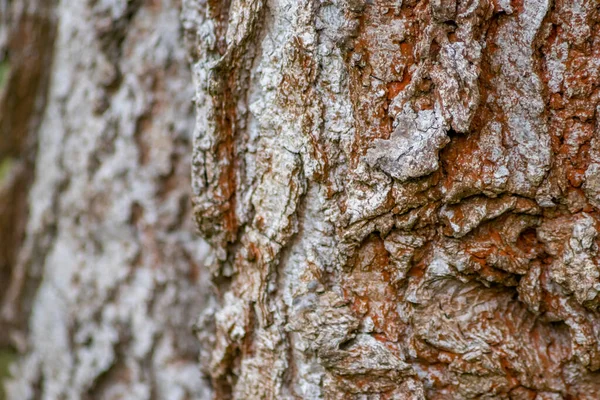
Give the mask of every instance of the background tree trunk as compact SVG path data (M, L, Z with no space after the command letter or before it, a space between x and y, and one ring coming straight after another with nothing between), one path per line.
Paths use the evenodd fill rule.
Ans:
M190 143L193 121L191 77L181 36L180 5L175 1L62 1L42 9L42 1L28 4L30 14L45 12L50 21L56 14L57 28L52 65L42 59L37 67L51 71L48 99L38 134L35 181L29 193L29 217L20 257L12 270L13 280L4 295L3 318L10 322L27 313L31 285L37 287L30 319L26 356L13 371L13 380L6 385L9 399L185 399L210 397L197 365L199 347L191 328L205 304L208 282L201 268L209 247L194 235L190 199ZM23 6L19 1L12 3L13 10ZM35 32L31 26L23 35Z
M600 127L597 120L600 90L600 6L595 0L183 0L182 10L175 0L62 1L44 12L58 20L47 101L40 126L26 233L4 300L2 323L14 330L4 341L27 344L7 386L11 399L319 399L600 399L600 237ZM20 325L32 301L27 340L19 340ZM193 211L188 204L190 164ZM192 217L205 241L193 235Z
M45 103L45 96L49 75L45 67L52 61L53 40L55 35L55 19L51 2L31 0L19 2L0 1L0 135L1 139L0 144L0 294L4 295L7 291L13 266L17 263L19 248L22 243L27 217L27 195L33 176L33 165L35 158L35 134L39 126ZM0 347L3 348L11 342L10 335L26 326L26 319L16 314L6 329L0 330ZM0 323L9 322L0 314Z

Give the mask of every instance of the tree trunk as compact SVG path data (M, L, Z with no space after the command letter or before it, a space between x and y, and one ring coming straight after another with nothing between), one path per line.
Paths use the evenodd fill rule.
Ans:
M28 300L33 297L26 351L6 388L11 399L475 399L600 399L600 124L600 6L595 0L184 0L181 11L176 0L61 1L55 8L58 23L47 103L37 135L38 145L26 233L2 310L9 322L28 314ZM190 220L194 219L203 239L194 236Z
M0 302L7 291L13 266L17 263L19 248L22 244L27 217L27 195L33 176L33 165L35 158L35 133L39 126L45 103L45 97L49 75L44 67L51 62L56 23L52 10L51 1L25 0L21 2L8 2L0 0L0 178ZM13 339L9 337L26 326L26 318L16 314L8 322L0 312L0 323L6 323L7 329L0 330L0 348L5 348Z
M211 265L219 306L203 317L214 324L214 331L200 337L211 351L207 369L217 398L290 398L449 399L486 398L513 399L600 398L599 242L600 150L597 110L600 94L600 10L596 1L390 0L281 0L188 1L183 16L193 65L198 121L195 129L193 164L194 213L200 230L215 249L216 262Z
M29 218L20 257L12 272L13 280L5 295L3 316L10 322L27 312L30 285L39 286L33 301L29 327L27 355L13 371L13 380L6 385L9 399L173 399L208 398L208 387L197 366L199 346L191 327L205 305L208 281L201 268L209 247L195 235L191 214L189 174L193 125L192 84L179 22L180 6L176 1L63 1L50 7L49 15L56 15L58 28L52 65L40 65L51 72L48 99L37 139L38 145L34 183L29 194ZM29 11L39 10L43 1L31 2Z

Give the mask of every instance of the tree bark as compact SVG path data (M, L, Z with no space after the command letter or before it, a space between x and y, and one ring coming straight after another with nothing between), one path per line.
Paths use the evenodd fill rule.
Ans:
M6 390L10 399L536 399L600 399L600 123L600 7L596 0L183 0L182 9L176 0L63 1L51 7L58 21L47 100L37 135L37 152L24 241L19 252L1 253L14 277L6 290L2 323L26 335L25 355L14 368ZM28 331L15 322L29 315ZM193 235L193 219L202 238Z
M23 241L27 215L27 194L32 182L35 157L35 134L39 126L44 107L49 75L45 66L51 62L56 23L51 1L26 0L21 2L0 1L0 138L0 219L0 305L8 288L13 268L18 262L19 249ZM24 312L7 320L0 313L0 323L6 324L6 329L0 330L0 348L6 348L14 338L14 334L26 327L26 318L22 318Z
M29 218L19 259L12 269L13 280L6 292L2 316L10 322L28 313L26 303L33 301L25 356L12 371L13 379L6 384L9 399L174 399L207 398L208 388L197 366L199 346L191 327L205 305L208 282L201 267L209 249L204 241L195 236L191 215L189 176L193 119L191 79L179 23L180 5L175 1L89 1L63 1L50 7L49 16L56 15L58 27L56 40L45 45L54 48L53 62L34 66L51 72L48 99L39 131L34 183L29 193ZM29 10L39 10L43 2L31 2ZM30 294L32 285L37 288L34 298Z
M225 2L188 0L183 14L195 81L197 117L193 161L194 214L200 230L216 251L211 267L218 305L202 317L213 330L200 336L211 357L204 370L211 377L215 398L500 399L600 398L600 347L598 242L600 191L598 126L600 17L597 1L389 0L288 1L236 0Z

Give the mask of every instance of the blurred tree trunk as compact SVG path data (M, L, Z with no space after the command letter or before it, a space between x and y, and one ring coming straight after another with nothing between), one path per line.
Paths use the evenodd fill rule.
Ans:
M0 1L0 302L8 288L13 266L17 263L18 251L22 243L27 217L27 194L33 178L33 166L35 159L35 134L39 126L44 108L49 75L46 67L52 60L53 41L55 34L55 20L51 1L30 0L19 2ZM9 337L26 326L26 319L16 315L4 329L0 329L0 348L10 345L16 338ZM0 324L9 322L0 313Z
M17 359L18 349L22 350L25 342L23 333L26 329L29 304L24 301L19 306L21 312L8 316L1 310L4 301L12 302L7 293L18 257L20 247L23 242L27 216L27 195L33 179L33 166L35 158L35 134L38 128L44 108L49 74L45 66L51 63L55 25L52 2L46 1L15 1L0 0L0 400L5 398L2 384L9 373L9 366ZM35 284L32 279L23 291L29 293L21 298L31 299Z
M183 0L182 9L176 0L61 1L45 13L58 21L53 51L39 45L54 61L45 64L50 83L41 122L31 124L37 143L33 184L28 192L27 228L18 255L4 256L12 276L1 311L6 340L25 352L7 386L10 399L470 399L600 399L600 213L600 60L600 8L595 0L230 0ZM193 235L192 218L207 243ZM43 83L38 83L35 97L43 96ZM18 322L29 315L29 329Z
M9 333L14 346L19 348L18 321L31 313L24 356L6 386L9 399L173 399L208 398L207 386L197 366L199 346L191 328L204 305L207 280L203 275L202 264L208 252L207 244L195 236L191 215L190 184L191 133L194 126L191 77L181 34L180 5L177 1L63 1L50 5L41 0L28 2L24 14L48 24L56 19L56 38L32 22L15 34L26 43L31 35L43 35L44 42L28 50L14 46L14 55L25 50L44 54L54 48L52 61L44 57L28 58L31 63L11 68L11 75L22 79L6 102L16 103L11 111L3 107L2 123L11 118L23 126L33 109L25 104L39 100L25 84L34 85L33 73L21 68L38 69L50 77L47 100L37 137L34 182L29 193L29 213L25 239L17 261L12 265L10 287L3 289L2 334ZM26 4L16 0L6 8L13 13Z

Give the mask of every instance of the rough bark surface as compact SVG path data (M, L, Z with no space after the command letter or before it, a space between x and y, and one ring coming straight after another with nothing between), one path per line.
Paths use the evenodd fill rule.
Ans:
M49 74L46 67L51 61L56 22L54 16L52 2L33 0L14 2L4 0L0 2L0 309L4 300L9 301L6 294L18 257L18 251L23 240L27 216L27 195L33 176L33 166L35 155L35 134L38 129L44 107ZM0 311L0 349L19 341L17 334L25 329L27 319L24 312L7 319Z
M600 5L597 0L185 0L153 0L1 1L0 49L8 55L0 65L0 128L9 134L0 146L0 240L11 243L0 248L0 342L27 351L7 385L9 399L475 399L600 399L600 39ZM209 245L193 234L192 218ZM14 169L3 164L26 154ZM28 333L21 328L31 309ZM189 205L190 165L193 208Z
M242 0L220 1L185 0L182 17L194 76L197 117L192 161L195 221L217 255L211 265L216 303L201 316L202 367L211 380L215 398L256 399L351 399L595 399L600 398L600 271L599 267L600 191L600 127L597 120L600 94L600 4L593 0Z
M172 399L209 398L208 386L197 367L199 346L191 327L205 305L207 281L201 264L208 254L207 244L195 235L191 215L189 175L193 124L192 83L181 34L180 5L177 1L67 0L50 4L58 23L56 41L45 44L44 50L54 49L53 58L29 67L49 71L50 81L47 104L38 134L35 179L29 195L29 214L25 241L13 272L1 315L10 322L24 313L18 306L29 299L32 286L37 289L32 306L26 356L13 370L13 379L6 384L9 399ZM26 73L18 69L14 75L29 81ZM22 116L2 114L2 122L11 115L16 121ZM23 93L26 101L34 101L34 95ZM32 2L31 14L42 5ZM16 105L25 107L24 100L18 99ZM35 34L31 26L24 32Z

